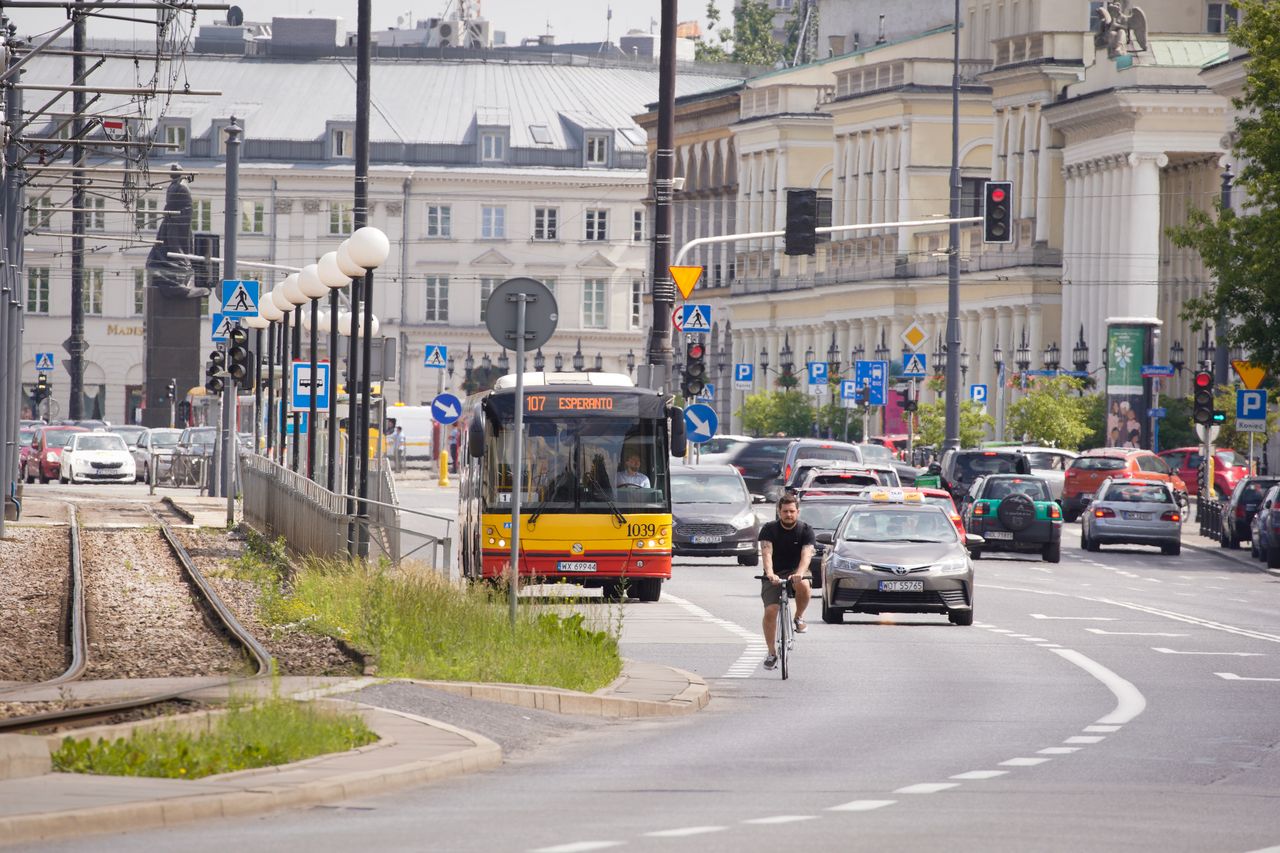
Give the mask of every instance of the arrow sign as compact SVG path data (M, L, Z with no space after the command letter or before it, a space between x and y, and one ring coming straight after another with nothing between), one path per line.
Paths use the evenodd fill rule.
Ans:
M714 410L708 405L697 403L686 408L684 414L686 429L686 435L689 441L696 443L701 443L707 441L716 433L718 426L718 419Z
M223 313L215 313L213 317L211 331L211 340L215 343L224 343L227 341L231 331L237 326L233 318Z
M35 364L37 371L50 371L54 370L54 354L51 352L36 353Z
M424 367L444 369L447 365L447 346L440 345L436 346L429 346L424 349Z
M680 328L683 332L690 333L703 332L708 334L711 330L711 323L712 311L710 305L695 304L683 306Z
M927 359L925 354L921 353L902 353L903 365L903 370L901 376L909 378L925 378L927 375Z
M454 395L446 392L438 395L434 399L431 406L432 417L438 422L443 425L451 424L458 420L461 413L461 401Z
M667 268L685 300L689 297L700 279L703 272L703 266L678 266L672 265Z
M234 318L245 318L257 316L258 312L259 290L259 282L252 279L247 280L227 280L222 283L222 313L226 316Z

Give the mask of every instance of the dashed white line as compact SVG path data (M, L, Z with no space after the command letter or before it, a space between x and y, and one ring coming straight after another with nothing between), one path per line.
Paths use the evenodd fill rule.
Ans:
M533 849L529 853L585 853L591 851L621 846L625 843L620 841L584 841Z
M1050 758L1020 757L1015 758L1000 762L1000 766L1035 766L1050 761Z
M1266 682L1280 682L1280 678L1270 677L1251 677L1241 676L1237 674L1225 672L1216 672L1215 675L1225 680L1247 681Z
M1096 617L1060 616L1032 613L1031 618L1043 620L1074 621L1116 621L1115 617Z
M706 622L716 625L746 641L747 645L741 655L728 669L722 678L747 678L752 676L767 654L767 647L760 633L749 630L735 623L716 616L703 608L677 596L664 593L664 599L669 601Z
M978 770L976 771L970 771L953 775L948 778L959 780L983 780L997 777L1003 775L1007 775L1009 771L1001 770Z
M903 787L892 792L896 794L930 794L960 786L959 783L951 782L944 783L920 783Z
M1105 736L1099 735L1097 736L1074 736L1064 739L1063 743L1074 744L1091 744L1100 742L1105 739Z
M858 812L869 811L895 804L897 800L856 800L847 803L827 808L828 811L841 811Z
M1086 732L1114 732L1120 730L1121 726L1115 725L1090 725L1082 729Z
M773 825L784 824L816 819L817 815L780 815L768 817L743 820L742 823L757 825Z
M1025 636L1020 638L1025 641L1039 644L1047 642L1046 638L1032 637L1027 637Z
M1081 747L1051 747L1039 750L1038 749L1038 754L1052 755L1062 755L1069 754L1080 751Z
M1160 637L1185 637L1189 635L1182 633L1150 632L1114 632L1096 628L1085 628L1084 630L1094 634L1114 636L1137 636Z
M1220 652L1198 651L1183 651L1160 647L1152 647L1152 650L1159 653L1177 655L1225 656L1247 657L1260 656L1266 656L1266 653L1240 652Z
M643 834L648 837L665 838L686 837L723 831L729 828L725 826L694 826L683 828L648 832Z

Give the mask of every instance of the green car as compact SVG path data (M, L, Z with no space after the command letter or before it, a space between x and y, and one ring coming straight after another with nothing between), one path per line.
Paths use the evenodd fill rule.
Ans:
M1024 552L1039 552L1046 562L1059 563L1063 519L1060 506L1053 500L1047 481L1040 477L1014 474L997 474L979 478L962 500L961 511L966 532L984 537L985 544L970 551L974 558L980 558L982 550Z

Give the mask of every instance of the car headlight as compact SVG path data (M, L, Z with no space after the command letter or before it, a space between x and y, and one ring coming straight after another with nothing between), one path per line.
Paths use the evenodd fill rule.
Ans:
M58 455L53 452L47 452L46 457L46 462L54 462L58 461Z
M862 564L857 560L845 557L833 555L830 561L829 568L834 571L839 571L851 573L856 572L861 568Z
M941 574L957 574L966 572L969 568L967 561L961 558L951 560L940 563L934 568Z
M734 518L732 521L733 526L738 529L742 529L750 527L756 523L756 519L754 513L748 510Z

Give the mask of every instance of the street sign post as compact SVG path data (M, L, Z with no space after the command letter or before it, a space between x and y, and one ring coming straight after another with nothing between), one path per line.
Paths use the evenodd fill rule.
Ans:
M697 395L696 399L702 401L713 402L715 398L715 394L716 384L708 382L704 384L702 392Z
M1267 398L1266 391L1241 389L1237 391L1237 398L1236 427L1239 432L1266 432Z
M1166 377L1174 377L1175 371L1171 365L1155 365L1145 364L1141 366L1141 375L1143 378Z
M840 388L841 401L844 408L855 408L857 404L856 400L858 387L858 381L851 379L846 379L841 381Z
M1264 367L1241 360L1232 360L1232 366L1247 390L1256 390L1267 375Z
M214 313L211 327L211 341L215 343L226 343L229 337L231 332L235 327L235 319L223 313Z
M696 403L685 408L684 414L687 438L689 442L700 443L705 442L715 435L718 428L718 418L713 408L701 403Z
M260 293L260 283L252 278L247 280L223 280L222 285L221 313L227 317L238 318L247 318L257 316Z
M907 347L912 350L916 350L928 337L927 333L919 323L913 320L911 324L902 332L900 338Z
M427 345L424 350L424 367L438 369L445 369L447 365L447 346L441 345Z
M971 401L981 404L985 406L988 399L988 387L984 384L972 384L970 387L970 397Z
M310 360L297 360L292 363L292 389L290 402L291 412L311 411L311 396L315 395L315 404L317 412L326 412L330 410L332 397L330 380L331 372L329 363L317 363L315 376L313 380Z
M823 361L811 361L806 364L808 390L810 394L822 397L827 387L828 375L828 363Z
M703 266L684 266L670 265L668 270L681 293L684 299L688 299L702 275L703 271Z
M37 371L50 371L54 370L54 354L51 352L42 352L36 354L35 361L35 366Z
M906 378L927 378L927 358L924 353L904 352L902 355L903 365L902 376Z
M734 368L734 386L735 390L746 391L752 390L754 382L754 364L748 362L746 363L735 363Z
M461 413L461 402L457 396L446 392L437 395L433 400L431 406L431 413L434 420L441 425L450 425L457 421Z
M859 387L870 387L870 396L869 405L880 406L885 405L886 395L886 381L888 374L888 365L887 361L871 360L857 360L855 364L855 371L854 378Z
M680 329L686 333L711 333L712 306L701 304L684 305L681 309L681 318Z

